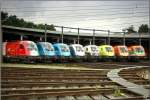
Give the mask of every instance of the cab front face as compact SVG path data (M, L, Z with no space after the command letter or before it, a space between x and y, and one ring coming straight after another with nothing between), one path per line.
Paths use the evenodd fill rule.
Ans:
M129 47L128 48L130 57L131 56L146 56L145 53L145 51L143 47L141 46L131 46Z
M72 51L70 52L74 52L74 55L72 56L83 56L81 57L85 56L85 52L83 46L79 44L75 44L71 45L72 50L71 48Z
M27 46L27 50L25 50L30 52L28 53L32 56L39 56L38 48L37 47L35 43L31 41L22 41L22 42L25 46L26 48Z
M60 44L60 48L59 49L61 53L62 56L70 56L71 54L70 55L70 50L68 46L69 45L64 44Z
M120 46L118 47L119 51L119 55L122 56L128 56L129 55L128 50L129 49L125 46Z
M99 53L98 46L94 45L87 45L89 46L85 46L84 49L86 54L91 56L95 56L93 57L97 56L95 57L99 56Z
M141 46L133 46L133 53L137 56L146 56L145 53L145 51L143 47Z
M61 43L57 43L53 45L53 46L55 50L55 54L60 57L66 57L71 56L69 47L68 46L68 45Z
M114 50L112 46L108 45L103 45L99 47L99 51L101 56L114 56L115 54L114 55Z
M105 47L106 53L106 55L110 56L114 56L114 51L113 47L109 46L107 47Z
M92 45L89 47L91 51L91 55L94 56L99 56L99 54L98 47L96 45Z
M38 42L37 44L40 55L45 56L55 56L55 52L53 47L51 43L45 42Z

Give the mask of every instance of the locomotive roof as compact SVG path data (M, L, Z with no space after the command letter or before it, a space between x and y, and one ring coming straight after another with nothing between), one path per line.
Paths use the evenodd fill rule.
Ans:
M28 34L32 35L29 33L37 33L35 34L31 34L34 35L40 34L38 35L44 35L45 30L39 29L27 28L17 27L4 25L2 26L4 33L7 29L8 32L8 30L12 32L12 33L23 34ZM108 34L105 32L106 33L102 32L98 32L94 35L97 37L108 37ZM59 35L63 32L59 31L53 31L47 30L48 36L49 34L52 35ZM133 33L131 34L127 34L125 35L127 39L128 38L139 38L139 35L135 34L137 33ZM116 32L112 34L111 33L110 37L121 38L123 37L123 34L119 34ZM64 35L73 36L77 36L77 33L75 32L69 32L65 31L64 34ZM80 36L88 37L92 37L93 35L93 33L80 33ZM147 34L141 33L141 38L149 38L150 36L149 34Z

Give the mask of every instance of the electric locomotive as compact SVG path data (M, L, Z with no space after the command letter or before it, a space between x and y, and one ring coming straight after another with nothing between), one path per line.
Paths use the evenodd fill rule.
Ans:
M97 61L99 58L100 57L99 53L98 46L94 45L88 45L84 47L86 56L86 61Z
M57 61L64 62L69 61L71 59L71 55L70 50L68 45L63 43L55 43L54 45L53 43L54 50L55 48L55 53L57 57Z
M136 60L134 61L138 60L137 61L140 59L145 59L146 58L146 54L144 49L143 46L139 45L135 45L128 47L128 48L130 60Z
M72 57L72 60L75 61L83 61L85 58L85 52L83 46L79 44L72 44L69 46Z
M119 61L126 60L124 61L128 60L129 53L128 52L128 48L124 45L118 45L113 47L115 52L116 60Z
M55 52L54 48L52 44L48 42L38 42L37 45L40 57L41 57L41 60L39 61L50 62L57 60L56 59Z
M99 47L99 51L101 58L101 60L105 60L103 61L108 60L114 60L115 59L115 55L113 47L110 45L102 45L100 46Z
M31 41L15 41L13 42L8 42L4 45L3 49L4 47L6 51L4 52L6 52L4 58L4 60L11 61L13 60L23 62L33 62L37 60L39 55L37 47L35 43Z

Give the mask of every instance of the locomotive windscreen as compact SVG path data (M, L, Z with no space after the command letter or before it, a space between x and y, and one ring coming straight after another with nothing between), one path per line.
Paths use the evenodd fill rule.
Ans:
M120 47L121 52L124 53L128 52L126 48L124 47Z
M84 51L81 46L76 46L76 51L81 52L79 51L83 52L84 52Z
M50 44L46 43L43 44L46 49L46 50L50 51L54 51L54 50Z
M65 45L61 45L61 50L64 52L69 52L69 50Z
M144 51L144 49L140 47L137 47L136 46L135 51L139 53L143 53Z
M33 43L30 43L28 46L28 50L37 50L37 49Z
M91 47L91 50L94 52L98 52L98 51L96 47Z
M108 52L112 52L112 48L110 47L106 47L106 51Z

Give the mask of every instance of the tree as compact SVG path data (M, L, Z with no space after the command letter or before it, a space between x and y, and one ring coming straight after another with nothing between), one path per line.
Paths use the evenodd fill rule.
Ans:
M2 12L1 13L1 20L3 23L5 19L6 21L8 17L8 13Z
M149 29L147 24L143 24L139 27L138 32L141 33L148 33L148 31Z
M126 29L128 34L131 33L135 33L136 32L133 25L130 26L130 27Z

